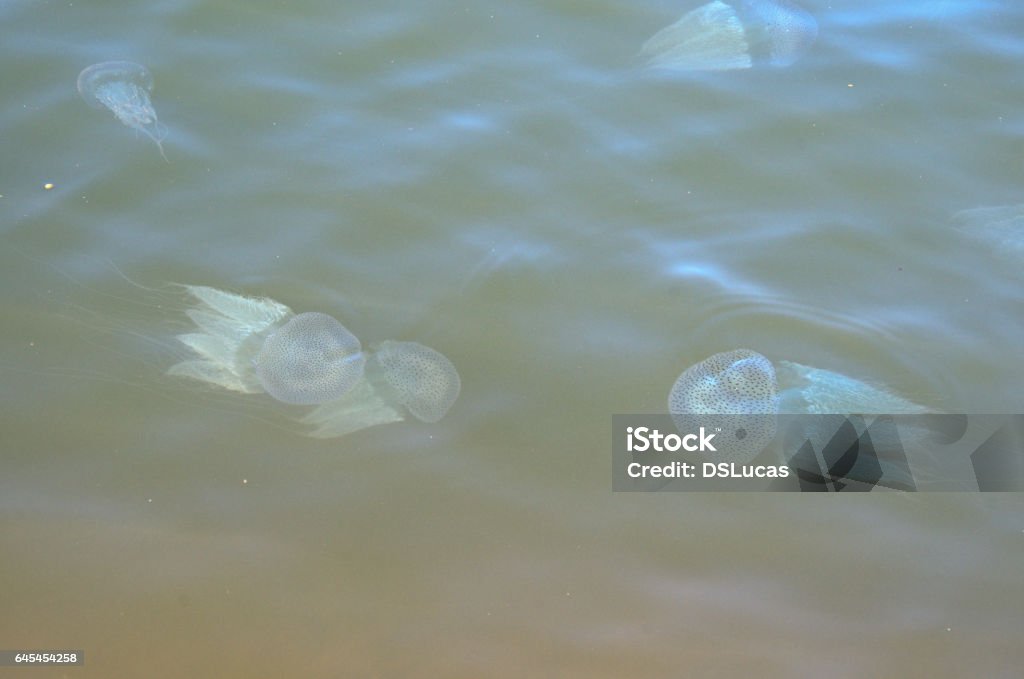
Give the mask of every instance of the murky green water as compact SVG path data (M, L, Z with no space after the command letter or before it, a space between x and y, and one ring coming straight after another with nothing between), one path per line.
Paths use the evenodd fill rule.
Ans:
M664 411L666 393L681 370L715 352L741 347L885 384L915 402L951 412L1023 412L1021 263L950 227L957 210L1024 202L1020 86L1024 9L1011 2L800 2L819 20L820 38L803 59L788 68L659 76L643 69L639 45L694 3L410 3L258 2L9 2L0 6L0 150L0 379L1 648L84 648L88 662L67 676L637 677L1018 676L1022 664L1024 504L1018 496L872 494L861 497L610 493L611 413ZM394 338L425 343L448 355L462 375L462 396L439 424L403 423L324 441L299 436L277 406L168 379L162 373L181 353L170 338L186 327L182 299L166 282L208 285L337 316L367 344ZM167 130L165 163L154 144L78 98L74 79L89 63L126 59L146 64L156 81L151 100Z

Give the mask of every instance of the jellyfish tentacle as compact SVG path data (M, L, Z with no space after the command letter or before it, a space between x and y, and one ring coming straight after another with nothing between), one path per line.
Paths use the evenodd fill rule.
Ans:
M677 70L729 70L750 68L752 64L745 31L735 10L724 2L716 0L688 12L673 24L663 29L647 40L641 48L641 55L647 57L649 67Z
M800 58L816 40L818 32L817 22L808 12L789 0L713 0L684 14L679 20L654 34L641 48L641 56L645 57L650 68L673 71L717 71L747 69L761 64L779 67L789 66Z
M301 423L313 427L307 434L315 438L332 438L346 435L370 427L404 421L405 417L398 409L386 402L364 376L348 393L338 399L321 404L299 420Z

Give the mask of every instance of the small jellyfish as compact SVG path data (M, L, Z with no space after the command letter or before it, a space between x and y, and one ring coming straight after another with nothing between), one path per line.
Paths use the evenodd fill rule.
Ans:
M952 218L953 226L970 237L988 244L996 252L1005 256L1018 257L1024 254L1024 204L1015 205L980 207L957 212Z
M775 371L770 361L758 353L745 348L716 354L686 369L673 384L668 397L668 410L680 432L686 434L695 432L699 426L716 434L716 452L705 452L705 456L718 461L745 462L757 456L774 438L776 429L775 417L778 407Z
M153 89L153 77L143 65L125 61L111 61L95 64L84 69L78 77L77 88L82 98L92 107L109 109L123 124L145 134L155 142L163 158L167 160L162 147L162 141L166 135L166 128L160 123L148 95Z
M806 11L788 0L714 0L685 14L675 23L661 30L645 42L640 51L650 68L678 71L708 71L746 69L756 65L789 66L801 57L817 38L818 28L816 20Z
M324 438L341 436L372 426L405 420L407 413L424 422L438 422L456 401L460 388L459 374L449 360L437 351L413 342L384 341L374 352L364 352L359 340L332 316L317 312L295 314L286 306L267 298L249 298L203 286L184 286L197 303L186 311L198 331L177 335L177 339L196 355L169 367L168 375L183 377L244 394L265 393L279 402L295 405L314 405L314 409L297 417L309 436Z

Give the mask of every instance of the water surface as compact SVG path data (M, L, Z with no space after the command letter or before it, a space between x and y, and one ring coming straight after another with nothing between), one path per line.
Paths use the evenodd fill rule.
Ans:
M1022 203L1020 68L1024 9L1011 2L801 1L820 24L815 46L788 69L669 75L648 72L638 54L642 42L690 8L675 2L607 3L290 3L170 0L153 4L7 2L3 7L0 197L0 377L0 537L6 593L0 635L6 648L82 648L88 655L80 677L283 676L475 677L800 676L1018 676L1024 604L1024 503L1016 496L945 495L826 497L610 493L610 414L664 411L667 391L684 367L736 346L884 384L912 402L952 412L1024 411L1020 266L952 227L949 216L967 208ZM387 339L422 342L449 356L462 378L461 397L440 423L378 426L335 441L302 438L270 404L250 405L164 377L176 356L164 340L185 329L179 301L162 285L169 281L235 291L334 316L367 344ZM83 106L74 88L81 68L106 59L144 62L156 78L167 163L141 138Z

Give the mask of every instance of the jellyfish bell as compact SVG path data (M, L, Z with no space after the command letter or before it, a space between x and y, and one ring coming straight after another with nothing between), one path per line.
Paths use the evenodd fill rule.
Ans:
M151 73L143 65L126 61L109 61L94 64L82 70L77 78L77 89L87 104L97 109L110 108L108 92L120 90L127 83L139 88L148 93L153 90L154 83Z
M713 0L686 13L678 21L656 33L642 45L640 54L651 68L672 71L710 71L746 69L760 65L783 67L791 65L805 53L817 38L818 28L816 20L806 10L787 0Z
M669 394L669 412L742 414L750 412L771 413L776 411L776 380L774 368L769 360L759 353L746 349L740 349L715 354L688 368L678 377Z
M409 410L412 415L423 422L434 423L442 419L457 399L461 386L460 376L449 359L436 350L415 342L389 341L381 343L374 355L375 361L380 367L387 384L394 392L396 401Z
M363 375L365 360L359 340L332 316L318 312L306 312L294 316L264 339L255 363L257 376L261 384L271 396L282 402L303 405L319 404L339 398L353 386Z
M166 128L160 123L148 95L153 89L153 79L148 69L139 64L125 61L110 61L94 64L84 69L78 76L77 88L84 101L91 107L110 110L121 123L145 134L155 142L163 158L167 160L161 143L166 135Z
M716 451L703 453L716 461L746 462L760 454L775 437L775 417L778 407L775 369L766 357L749 349L739 349L715 354L689 367L677 378L668 395L668 411L680 433L691 433L702 427L709 432L718 430Z

